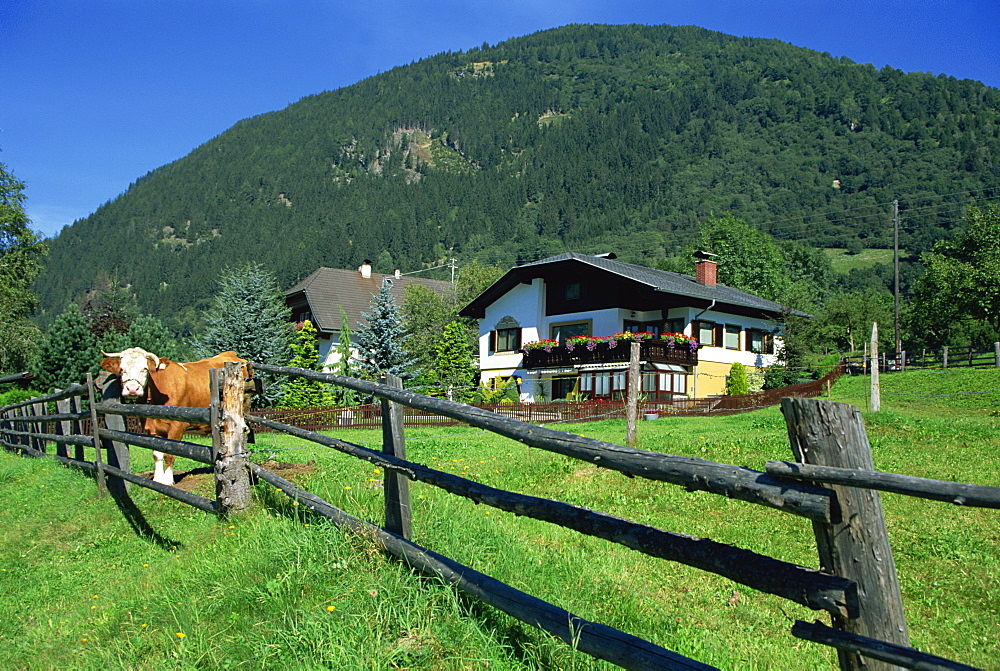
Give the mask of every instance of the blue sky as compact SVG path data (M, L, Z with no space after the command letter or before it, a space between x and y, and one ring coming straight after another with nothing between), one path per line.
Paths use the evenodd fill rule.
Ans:
M283 108L305 96L349 85L361 79L445 51L457 51L571 23L696 25L734 35L773 38L864 63L979 80L1000 88L1000 57L996 49L1000 12L998 0L823 2L811 0L490 0L435 0L400 2L383 0L8 0L0 4L0 60L4 86L0 98L0 162L26 185L27 209L34 228L48 237L120 194L140 175L183 156L244 118Z

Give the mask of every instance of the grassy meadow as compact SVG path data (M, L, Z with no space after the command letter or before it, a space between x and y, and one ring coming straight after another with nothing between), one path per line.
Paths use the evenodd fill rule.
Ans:
M337 529L263 484L256 486L256 509L228 523L141 488L132 488L133 507L98 497L92 477L54 462L0 453L0 641L8 668L555 669L611 668L440 583L413 574L368 541ZM834 650L791 637L794 619L829 621L826 615L679 564L649 558L613 544L459 499L424 485L413 484L414 541L588 619L603 622L722 669L837 669ZM407 428L409 458L501 488L559 499L682 533L706 537L814 568L818 564L810 522L778 512L666 484L633 479L466 427ZM919 649L987 669L1000 669L1000 512L885 494L881 495L900 577L911 641ZM1000 370L909 371L882 376L883 411L867 413L867 379L842 377L831 398L862 407L877 469L1000 487ZM639 424L641 448L763 469L768 459L791 459L783 420L777 407L728 417L675 417ZM254 459L315 464L294 478L331 503L372 522L381 523L381 472L369 464L286 437L259 433ZM603 440L624 441L624 420L553 426ZM337 437L378 447L378 431L342 431ZM132 447L135 471L152 468L148 452ZM179 459L176 471L199 466Z

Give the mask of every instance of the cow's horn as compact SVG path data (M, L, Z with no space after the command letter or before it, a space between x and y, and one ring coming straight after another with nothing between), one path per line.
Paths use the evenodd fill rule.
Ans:
M146 358L153 360L154 363L154 367L158 368L160 364L160 360L158 356L150 352L146 352Z
M106 357L118 357L120 358L122 356L123 352L113 353L107 353L102 350L101 351L102 355Z

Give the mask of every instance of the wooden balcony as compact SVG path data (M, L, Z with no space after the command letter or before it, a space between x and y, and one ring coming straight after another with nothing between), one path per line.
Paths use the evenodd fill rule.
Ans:
M614 347L609 347L609 342L598 343L592 351L585 346L575 346L571 352L565 346L553 347L549 352L542 349L525 350L522 366L528 370L543 368L568 367L584 364L603 363L619 363L628 364L630 357L630 342L620 342ZM643 362L673 364L689 366L698 365L698 350L692 351L688 344L669 347L665 341L655 340L640 341L640 358Z

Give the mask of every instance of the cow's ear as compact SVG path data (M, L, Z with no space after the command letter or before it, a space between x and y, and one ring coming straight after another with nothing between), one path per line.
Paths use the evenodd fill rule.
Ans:
M156 368L156 370L164 370L170 362L172 361L166 358L162 357L159 359L160 363Z
M100 368L106 370L115 375L120 375L120 360L117 358L109 357L103 359L100 363Z

